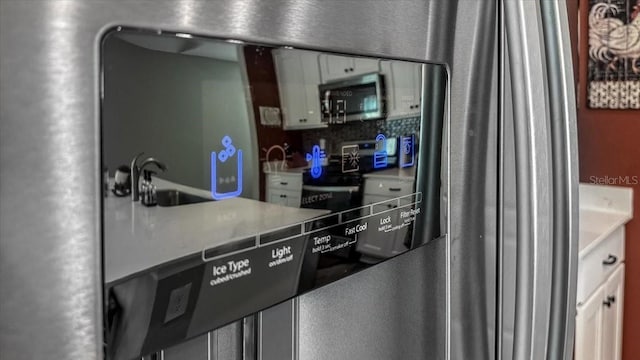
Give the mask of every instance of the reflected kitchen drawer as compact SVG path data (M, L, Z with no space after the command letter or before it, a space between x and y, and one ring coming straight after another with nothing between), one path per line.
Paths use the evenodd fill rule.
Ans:
M302 187L302 174L300 173L289 174L285 173L278 173L276 174L267 174L267 178L266 185L269 188L286 190L297 191L301 191Z
M300 207L301 195L301 190L293 191L269 188L267 190L267 201L270 203L277 204L290 207Z
M365 179L364 192L365 194L385 196L385 197L394 198L413 193L414 183L413 181L396 180L388 179L379 179L374 177Z

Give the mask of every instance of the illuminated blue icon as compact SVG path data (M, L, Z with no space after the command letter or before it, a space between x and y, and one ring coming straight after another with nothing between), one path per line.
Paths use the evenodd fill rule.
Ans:
M310 173L313 178L316 179L320 177L322 173L322 167L321 160L325 158L326 156L324 151L320 149L319 145L314 145L312 148L312 152L306 154L306 161L311 162Z
M382 134L378 134L376 137L376 142L374 154L373 164L374 168L383 168L387 167L388 162L388 158L386 146L386 137Z
M415 148L414 144L415 142L415 135L408 136L401 136L400 153L400 166L401 168L413 166L415 158L414 154Z
M237 150L232 143L232 139L228 135L223 137L221 143L226 148L218 153L214 152L211 153L211 189L212 197L216 200L221 200L239 196L242 191L242 174L243 170L242 155L242 150ZM230 166L235 175L228 176L224 176L222 171L218 171L228 160L232 160L234 155L236 155L237 164Z

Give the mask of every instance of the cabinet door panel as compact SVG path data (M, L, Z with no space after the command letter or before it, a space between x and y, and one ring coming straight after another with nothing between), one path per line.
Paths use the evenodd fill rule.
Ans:
M269 203L292 207L300 207L300 192L284 190L274 189L269 188L267 194L267 198Z
M330 55L324 54L320 56L320 66L322 77L322 82L326 83L332 81L349 77L352 73L352 69L354 69L354 63L353 58L335 55Z
M352 75L357 75L376 72L380 72L380 64L378 60L369 59L363 58L355 58L354 61L355 67L354 65L354 70Z
M380 71L380 65L378 60L332 55L322 54L319 59L322 82L324 83L369 73L378 72Z
M397 118L410 116L418 114L420 101L420 65L411 63L382 61L381 65L381 69L385 77L387 92L387 105L388 117L393 118Z
M612 360L621 360L621 354L622 329L623 313L624 287L624 266L622 263L608 279L606 283L605 301L610 305L604 307L603 326L603 359Z
M320 98L318 86L321 82L320 77L320 72L317 53L309 52L303 52L301 56L304 78L304 88L306 100L305 119L308 126L313 125L321 125L321 119Z
M602 326L604 306L603 301L605 294L605 288L604 285L597 289L587 301L577 309L576 326L575 360L604 360L602 357Z
M320 83L320 72L318 62L318 53L310 51L299 51L293 52L281 50L274 52L280 97L285 129L298 129L327 127L321 122L320 101L318 87Z
M279 52L275 54L277 70L278 82L282 111L286 125L292 126L301 125L305 116L306 110L306 93L304 75L304 71L301 57L299 55L285 52Z
M300 197L298 196L287 196L285 205L289 207L300 207Z
M281 193L273 191L272 193L271 191L267 197L269 203L271 203L286 206L286 198L283 197Z

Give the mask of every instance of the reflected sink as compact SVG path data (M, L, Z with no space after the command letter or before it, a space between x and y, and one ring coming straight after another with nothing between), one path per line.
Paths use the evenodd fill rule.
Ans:
M157 200L158 206L165 207L184 205L204 202L213 201L213 199L203 197L191 194L177 190L173 189L167 190L158 190L156 194L157 194Z

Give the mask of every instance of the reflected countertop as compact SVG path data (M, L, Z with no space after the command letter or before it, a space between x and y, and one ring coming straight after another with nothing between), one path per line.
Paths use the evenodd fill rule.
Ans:
M302 174L306 172L309 168L309 166L304 167L286 168L283 169L281 165L278 164L269 166L263 166L264 173L267 174L290 174L288 175Z
M170 207L147 207L137 202L132 202L130 197L116 197L111 194L104 199L104 256L105 282L110 282L181 257L202 253L203 249L218 246L240 238L247 237L276 228L301 222L328 213L324 210L304 209L288 207L241 198L237 198ZM210 191L184 186L160 179L153 179L157 189L175 189L204 197L211 198Z

